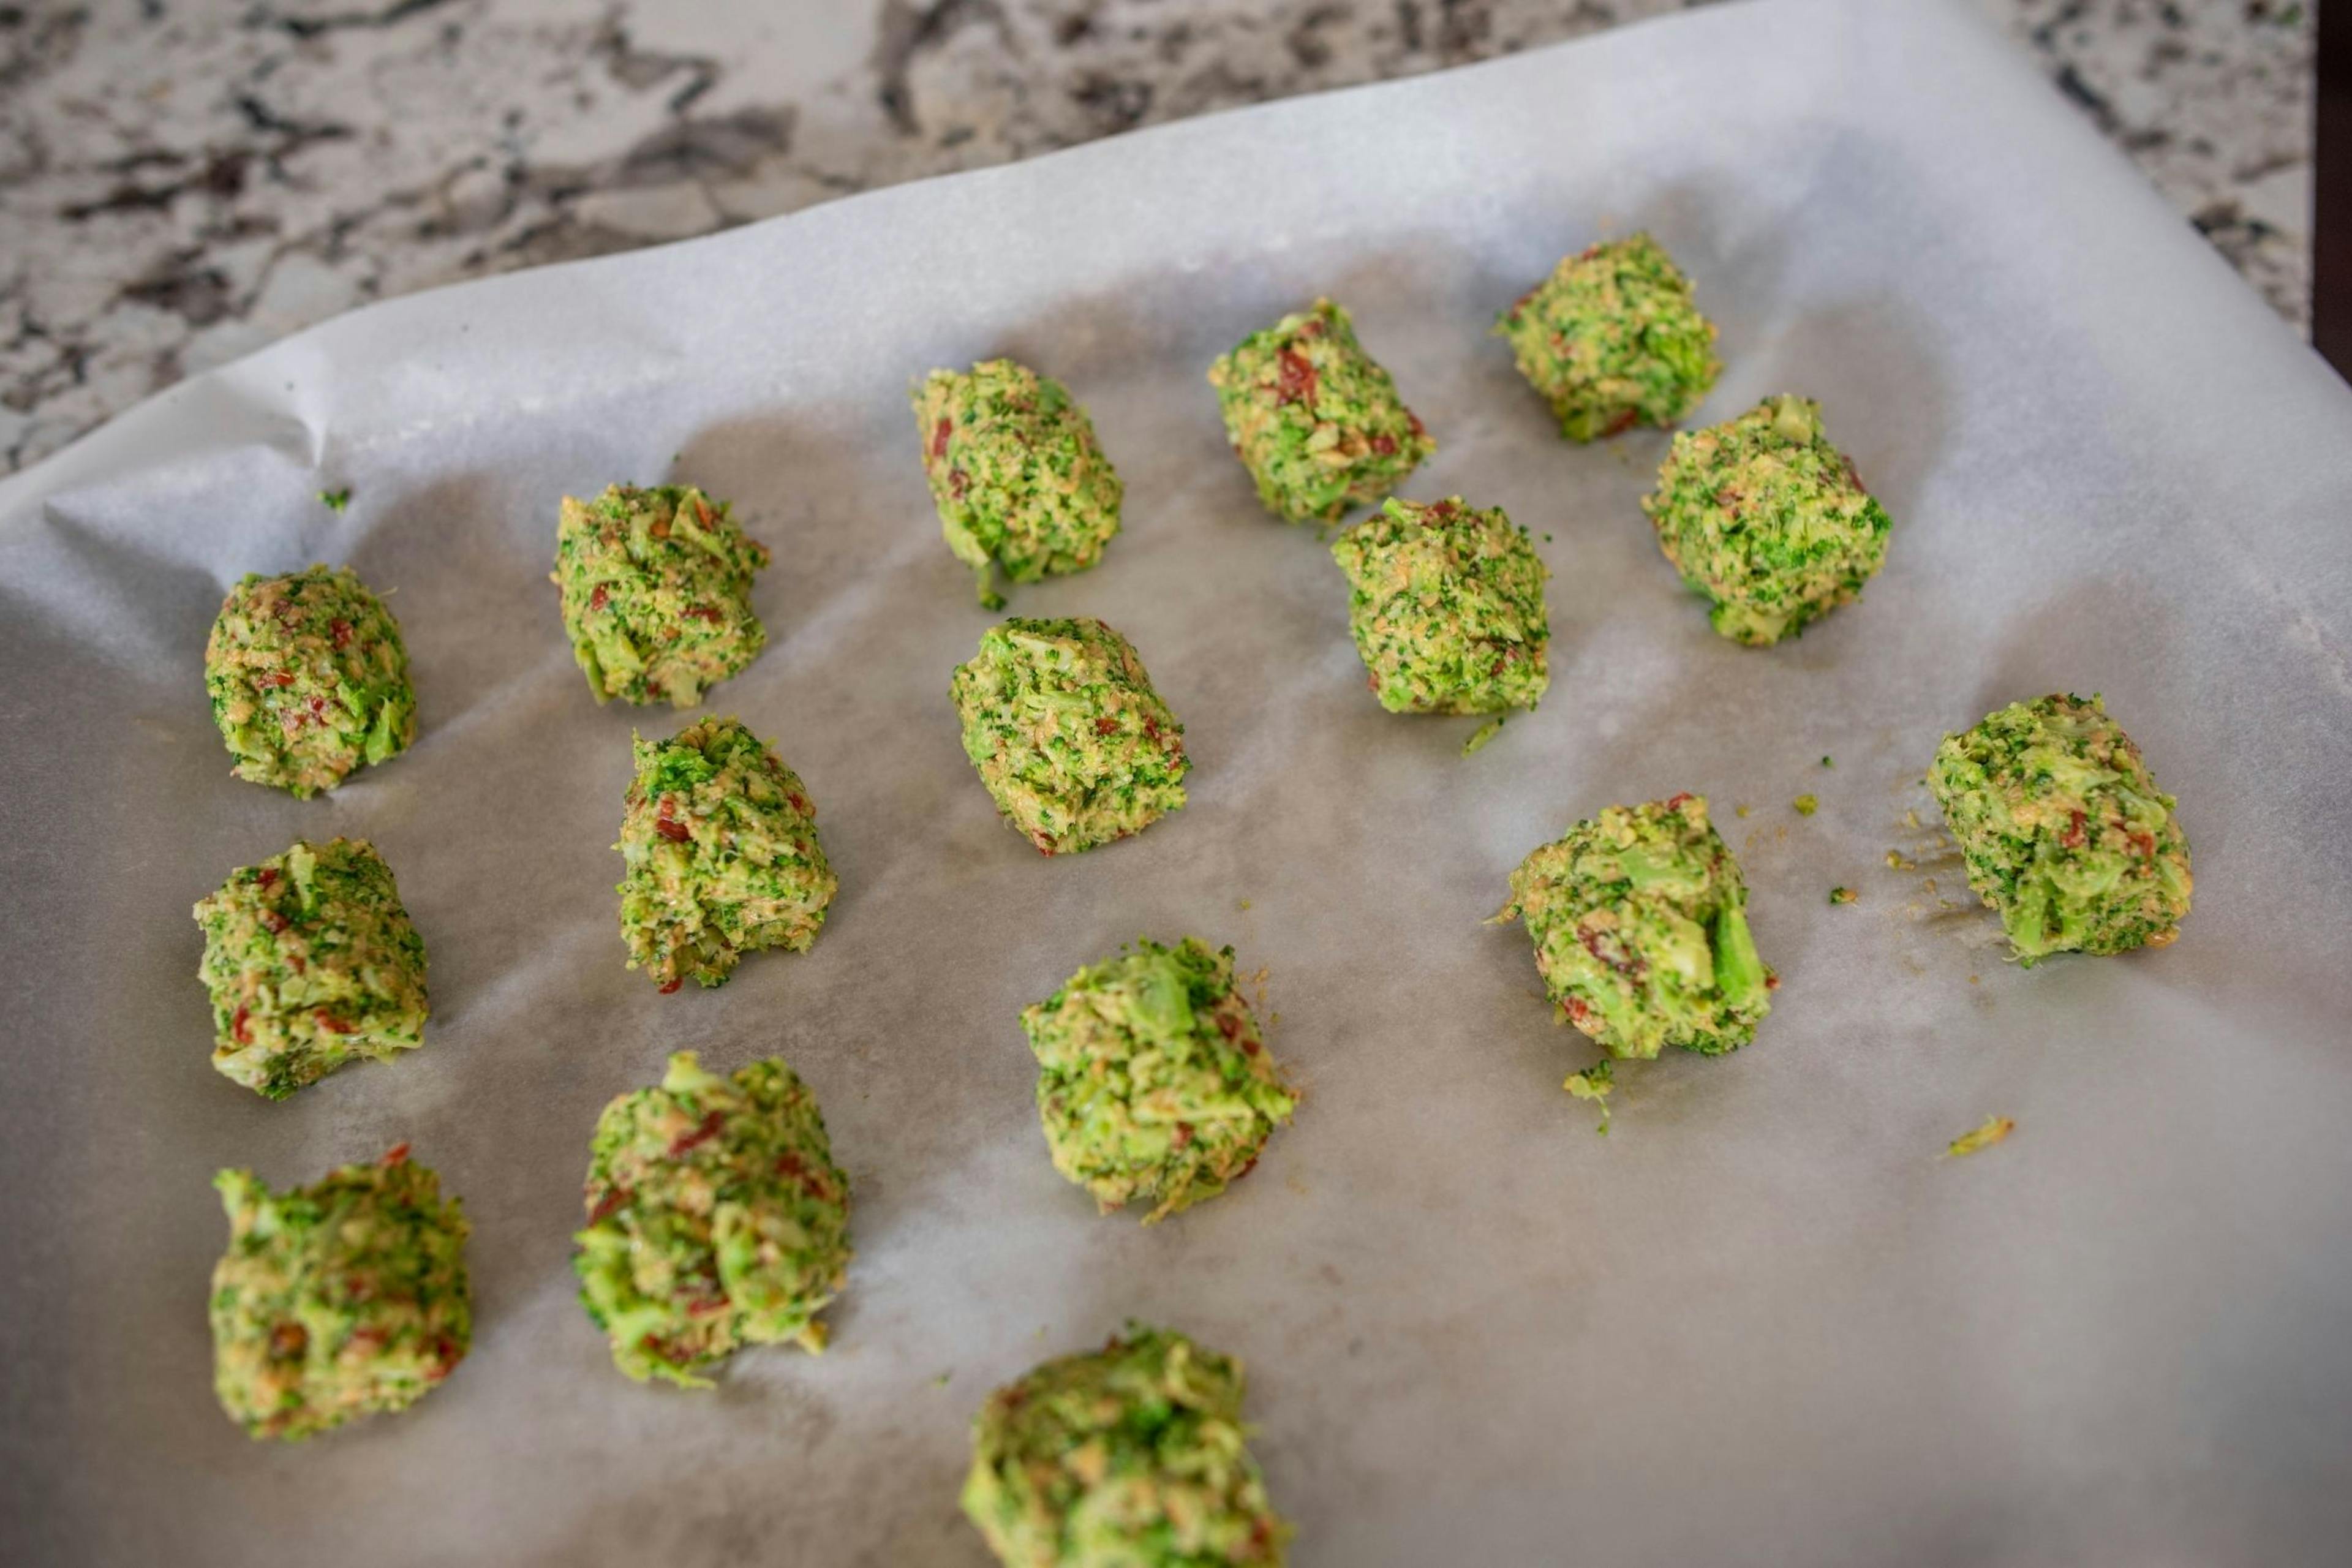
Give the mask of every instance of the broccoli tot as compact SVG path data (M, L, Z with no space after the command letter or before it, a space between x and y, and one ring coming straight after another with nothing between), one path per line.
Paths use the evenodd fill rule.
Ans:
M1883 565L1891 521L1865 489L1849 459L1826 439L1817 403L1787 395L1769 398L1739 417L1700 432L1677 434L1661 468L1657 489L1641 503L1655 527L1663 552L1692 588L1712 601L1711 623L1721 635L1746 645L1769 646L1853 598Z
M381 763L406 748L415 737L415 701L400 628L381 600L347 569L317 565L277 579L247 574L227 594L208 637L204 673L215 724L235 760L235 776L282 788L303 799L335 788L362 763Z
M1533 852L1510 876L1511 900L1495 919L1525 918L1548 991L1574 1026L1618 1058L1651 1058L1669 1045L1707 1055L1723 1054L1750 1042L1778 981L1758 952L1745 914L1747 892L1737 861L1709 822L1705 798L1686 793L1643 805L1609 808Z
M1079 852L1136 833L1186 803L1183 728L1153 688L1138 652L1121 635L1098 619L1009 619L983 633L976 656L954 670L950 689L961 723L963 749L1005 821L1046 855Z
M815 1097L782 1059L757 1060L727 1078L704 1070L692 1051L671 1056L661 1085L616 1097L598 1118L583 1198L588 1218L573 1262L584 1310L609 1338L615 1366L635 1381L659 1377L690 1389L712 1386L700 1373L743 1346L791 1342L820 1352L828 1337L816 1314L843 1289L849 1263L847 1178L835 1163Z
M1234 449L1250 473L1264 504L1286 521L1328 523L1338 521L1351 506L1381 500L1434 451L1434 444L1418 417L1403 404L1390 375L1359 343L1347 311L1328 300L1318 299L1308 310L1286 315L1274 326L1251 335L1213 364L1209 374Z
M799 776L736 719L704 718L666 742L634 738L635 773L626 794L619 850L625 861L619 915L630 968L644 968L665 993L677 991L689 975L707 988L723 984L744 953L772 948L804 952L814 943L838 885L816 833L814 807Z
M1234 983L1233 949L1213 950L1189 937L1172 948L1141 941L1134 952L1080 970L1049 998L1024 1010L1021 1019L1040 1068L1035 1102L1056 1171L1091 1193L1105 1214L1136 1199L1152 1204L1146 1224L1215 1196L1251 1169L1274 1129L1289 1121L1298 1101L1266 1051L1253 1011Z
M947 543L977 574L981 603L993 610L1003 604L990 584L992 563L1015 584L1086 570L1097 564L1120 524L1122 482L1098 447L1091 421L1060 382L1002 358L975 364L968 374L937 369L924 381L913 398L927 476Z
M403 1410L448 1377L470 1345L471 1300L464 1250L470 1228L456 1199L443 1199L436 1173L408 1161L404 1143L373 1163L341 1166L310 1186L274 1194L248 1170L223 1170L215 1181L231 1226L230 1243L213 1273L209 1316L215 1348L216 1394L225 1410L255 1437L299 1440L368 1414Z
M1695 308L1691 282L1647 233L1638 233L1622 240L1601 243L1561 261L1551 275L1501 313L1493 331L1509 342L1522 375L1551 405L1565 437L1582 443L1616 435L1642 422L1664 427L1688 416L1711 387L1721 369L1713 349L1717 329Z
M1333 541L1331 552L1350 583L1350 629L1376 698L1391 712L1488 713L1534 707L1547 689L1549 628L1542 590L1547 572L1526 535L1499 508L1480 510L1451 498L1425 505L1395 499Z
M222 1075L272 1100L281 1100L356 1058L387 1061L420 1046L428 1012L425 950L401 900L392 870L369 842L338 837L318 847L300 841L278 857L236 870L194 910L206 941L199 972L210 997L216 1033L213 1064Z
M972 1462L961 1497L963 1510L1006 1568L1281 1568L1292 1529L1273 1510L1241 1417L1245 1376L1240 1362L1201 1348L1181 1334L1132 1323L1101 1351L1051 1360L992 1394L972 1424Z
M2015 955L2024 965L2059 951L2106 954L2171 943L2189 909L2192 886L2188 842L2173 814L2175 799L2158 790L2136 745L2106 714L2101 700L2053 694L1999 710L1969 731L1947 736L1938 747L1928 782L1965 859L1970 886L1999 913Z
M562 623L598 704L616 696L635 704L667 701L681 709L698 702L709 687L742 671L764 647L765 631L751 605L753 576L771 562L767 548L746 536L725 502L713 500L693 486L638 487L614 485L591 502L566 497L562 505L555 572Z

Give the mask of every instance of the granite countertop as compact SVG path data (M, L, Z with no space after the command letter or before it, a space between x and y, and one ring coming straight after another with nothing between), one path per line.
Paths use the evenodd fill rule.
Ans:
M1288 94L1437 68L1591 33L1700 0L0 0L0 473L28 464L156 390L353 305L435 284L710 232L893 181L1001 162L1137 126ZM1974 0L2029 49L2055 82L2292 322L2307 325L2315 8L2282 0Z

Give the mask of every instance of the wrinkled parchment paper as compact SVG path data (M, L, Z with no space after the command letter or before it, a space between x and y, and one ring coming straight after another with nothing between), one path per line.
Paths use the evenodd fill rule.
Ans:
M3 1556L12 1563L981 1564L955 1506L970 1415L989 1387L1140 1315L1245 1357L1260 1453L1305 1564L2291 1563L2330 1559L2352 1535L2352 396L2000 43L1953 10L1859 1L1724 8L1466 71L1202 121L1010 168L881 193L690 245L476 284L362 311L179 388L0 489L0 865L6 867ZM546 584L561 495L676 477L730 497L778 560L757 591L772 645L714 703L772 739L809 784L844 890L813 954L753 957L724 990L665 996L623 967L612 883L630 731L680 719L591 704ZM1130 636L1190 731L1192 805L1129 843L1047 861L1001 826L960 752L947 676L987 624L929 508L905 394L919 372L1001 353L1068 380L1128 480L1127 530L1095 573L1014 594L1016 614L1098 614ZM1704 421L1786 388L1811 395L1896 521L1888 566L1860 604L1771 652L1713 637L1636 510L1664 437L1565 447L1486 325L1563 251L1646 225L1694 273L1728 365ZM1505 505L1552 566L1553 693L1474 758L1456 754L1472 721L1389 717L1368 698L1324 549L1259 513L1202 376L1217 351L1321 290L1341 299L1442 445L1409 493ZM781 1051L814 1086L854 1184L856 1258L829 1354L748 1353L704 1396L628 1384L574 1302L567 1255L594 1115L688 1046L719 1067ZM407 1139L469 1206L479 1329L470 1360L421 1406L291 1450L248 1442L213 1405L204 1298L226 1231L206 1179L230 1163L290 1184ZM1308 1100L1247 1184L1168 1225L1102 1217L1047 1164L1016 1010L1129 937L1192 933L1236 945ZM1559 1083L1593 1053L1550 1016L1521 930L1482 927L1521 855L1602 805L1704 791L1753 883L1755 932L1785 984L1751 1049L1627 1072L1609 1137ZM2004 962L1916 784L1940 735L2018 696L2100 690L2184 805L2198 902L2174 949L2021 971ZM379 844L431 951L427 1047L269 1105L214 1075L190 905L233 867L337 832ZM310 804L236 781L208 721L198 661L225 584L323 558L393 594L423 705L415 749ZM2019 1125L2000 1148L1952 1161L1946 1142L1998 1112Z

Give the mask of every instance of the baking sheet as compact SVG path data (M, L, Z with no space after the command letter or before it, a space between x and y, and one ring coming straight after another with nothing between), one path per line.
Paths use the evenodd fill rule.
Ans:
M881 193L685 246L475 284L362 311L173 391L0 489L0 858L6 878L1 1558L20 1563L982 1563L955 1506L969 1416L989 1387L1140 1315L1246 1358L1260 1453L1304 1563L2312 1562L2352 1539L2352 1074L2345 932L2352 927L2352 397L1996 38L1948 7L1853 2L1724 7L1474 69L1202 121L1013 167ZM674 477L731 497L778 560L757 591L772 645L714 703L774 741L812 789L843 892L813 953L754 957L723 990L664 996L620 965L612 854L632 730L678 720L589 702L546 584L560 495ZM919 372L1003 352L1068 380L1128 480L1127 528L1097 572L1014 595L1016 614L1098 614L1132 637L1190 732L1192 805L1130 843L1048 861L1001 826L960 752L946 679L988 622L930 516L904 396ZM1785 388L1811 394L1896 521L1888 566L1860 604L1769 653L1714 637L1636 510L1664 438L1566 447L1485 326L1561 252L1645 226L1695 273L1728 366L1703 420ZM1391 718L1369 701L1345 628L1345 586L1314 536L1267 521L1224 448L1204 367L1235 338L1325 289L1345 301L1442 447L1408 491L1506 506L1552 565L1553 695L1465 761L1466 721ZM829 1354L749 1353L705 1396L626 1384L573 1301L567 1244L596 1110L688 1046L721 1068L781 1051L816 1089L854 1186L856 1258ZM420 1407L293 1449L248 1443L213 1405L203 1300L225 1231L206 1179L241 1163L284 1185L407 1139L470 1208L478 1327L471 1359ZM1238 947L1308 1100L1248 1184L1162 1226L1100 1217L1045 1160L1016 1010L1129 936L1195 933ZM1785 983L1751 1049L1627 1072L1608 1138L1559 1081L1591 1054L1545 1006L1523 932L1482 926L1520 856L1599 805L1703 790L1748 870L1757 939ZM1917 807L1935 740L2017 696L2100 690L2184 805L2199 898L2174 949L2018 970ZM213 1074L190 905L234 866L336 832L382 847L429 948L436 1011L425 1051L267 1104ZM197 673L225 584L319 558L393 591L423 705L416 747L310 804L230 779ZM1999 1112L2017 1135L1969 1161L1938 1158L1947 1140Z

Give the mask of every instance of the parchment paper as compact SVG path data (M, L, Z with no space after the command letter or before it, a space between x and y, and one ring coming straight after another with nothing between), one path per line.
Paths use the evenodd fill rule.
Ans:
M2351 807L2352 396L2000 42L1946 7L1851 2L1725 7L1478 68L1193 122L1014 167L880 193L687 246L480 283L364 310L173 391L0 489L0 826L9 994L0 1155L6 1434L0 1556L14 1563L982 1563L955 1506L970 1415L989 1387L1140 1315L1246 1358L1260 1453L1305 1564L2299 1563L2336 1560L2352 1533ZM679 718L590 703L546 584L561 495L677 477L731 497L778 559L757 593L772 645L714 703L771 738L809 783L843 892L813 953L753 957L723 990L665 996L623 967L612 883L630 731ZM1198 758L1190 808L1121 846L1047 861L1002 826L960 752L947 676L987 624L928 506L905 393L919 372L1000 353L1068 380L1128 481L1127 527L1099 571L1014 595L1015 613L1101 615L1136 641ZM1896 520L1888 566L1860 604L1765 653L1715 637L1637 511L1664 437L1565 447L1486 326L1564 250L1649 226L1694 273L1728 365L1702 421L1786 388L1810 394ZM1442 447L1409 493L1506 506L1552 565L1553 694L1466 761L1466 721L1389 717L1368 698L1326 552L1263 515L1223 443L1204 368L1233 340L1326 289L1345 302ZM816 1089L854 1186L856 1259L827 1355L749 1353L705 1396L628 1384L576 1305L567 1261L593 1117L686 1046L723 1068L781 1051ZM234 1163L286 1185L407 1139L470 1208L478 1328L471 1359L421 1406L294 1449L250 1443L214 1405L204 1300L226 1231L206 1180ZM1047 1164L1016 1010L1129 937L1195 933L1238 947L1308 1100L1234 1194L1155 1229L1102 1217ZM1754 886L1754 931L1785 983L1751 1049L1628 1071L1610 1137L1559 1083L1593 1054L1545 1005L1523 931L1484 927L1520 856L1601 805L1706 792ZM2018 696L2100 690L2183 804L2197 907L2170 951L2015 968L1941 843L1918 780L1940 735ZM381 846L431 952L427 1047L269 1105L213 1074L190 905L233 867L337 832ZM423 707L414 751L310 804L231 779L198 679L203 638L227 583L323 558L394 594ZM2006 1146L1955 1162L1944 1143L1995 1112L2019 1123Z

